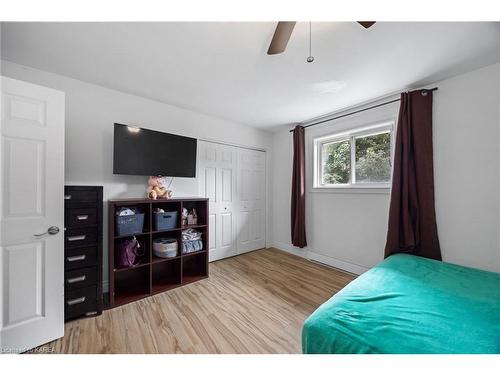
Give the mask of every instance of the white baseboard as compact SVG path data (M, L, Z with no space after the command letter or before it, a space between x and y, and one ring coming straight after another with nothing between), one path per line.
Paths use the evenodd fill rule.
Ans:
M309 254L309 259L326 265L358 275L360 275L368 270L369 268L348 262L344 261L331 257L315 253L310 251Z
M288 244L282 243L283 242L272 241L272 247L276 248L276 249L284 251L303 258L309 259L308 254L309 250L308 252L307 248L303 248L301 249Z
M311 249L306 247L302 249L295 247L291 245L276 241L272 241L272 247L292 254L310 260L354 274L359 275L367 271L369 268L348 262L344 261L331 257L316 253Z

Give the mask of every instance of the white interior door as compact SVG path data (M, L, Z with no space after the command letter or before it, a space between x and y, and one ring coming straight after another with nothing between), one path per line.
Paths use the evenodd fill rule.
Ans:
M239 208L237 224L237 249L239 254L265 247L266 227L266 154L263 152L245 149L238 150L238 208Z
M1 296L0 303L0 347L3 352L21 352L61 337L64 333L64 294L63 283L64 261L63 227L64 223L63 201L64 193L64 93L43 87L7 78L1 76L1 101L2 105L0 159L1 166L0 201L0 268L1 272L0 283Z
M235 214L237 211L235 206L236 196L236 176L237 148L210 142L200 141L198 145L198 158L199 162L198 166L200 183L200 194L205 197L209 198L209 260L212 261L236 255L237 254L235 236L236 221Z

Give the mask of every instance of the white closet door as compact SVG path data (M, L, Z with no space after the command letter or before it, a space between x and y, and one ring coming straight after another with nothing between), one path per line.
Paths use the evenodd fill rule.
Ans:
M237 238L239 254L265 247L266 227L266 216L265 212L266 202L266 154L263 152L245 149L239 149L238 154L238 205L239 209L237 225L238 238Z
M2 111L0 155L1 167L0 190L0 291L0 348L2 352L21 352L58 338L64 335L64 306L63 293L64 251L63 236L64 212L64 93L36 85L1 77Z
M198 149L200 192L201 195L209 198L209 260L212 261L236 255L237 254L235 228L236 230L236 218L237 210L235 205L236 199L236 178L237 150L235 147L227 146L209 142L200 141Z

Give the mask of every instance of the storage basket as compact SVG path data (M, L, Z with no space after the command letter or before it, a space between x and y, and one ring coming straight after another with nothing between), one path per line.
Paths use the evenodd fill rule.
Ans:
M137 213L133 215L119 216L116 217L116 231L118 236L142 233L144 224L144 213Z
M177 224L177 211L171 211L167 212L153 213L154 222L154 226L156 231L172 229L176 228Z
M163 258L169 258L176 257L178 248L177 240L174 238L160 238L153 241L153 253L157 256Z

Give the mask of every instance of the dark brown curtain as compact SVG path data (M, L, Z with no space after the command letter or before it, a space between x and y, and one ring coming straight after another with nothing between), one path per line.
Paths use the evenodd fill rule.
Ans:
M386 257L394 253L404 252L433 259L441 260L441 254L436 223L434 197L432 122L432 91L418 90L401 94L401 99L396 138L393 176L386 247L385 252Z
M305 227L305 144L304 135L305 129L301 126L296 126L293 132L293 144L294 148L293 153L292 190L291 201L291 239L293 245L302 248L307 246Z

